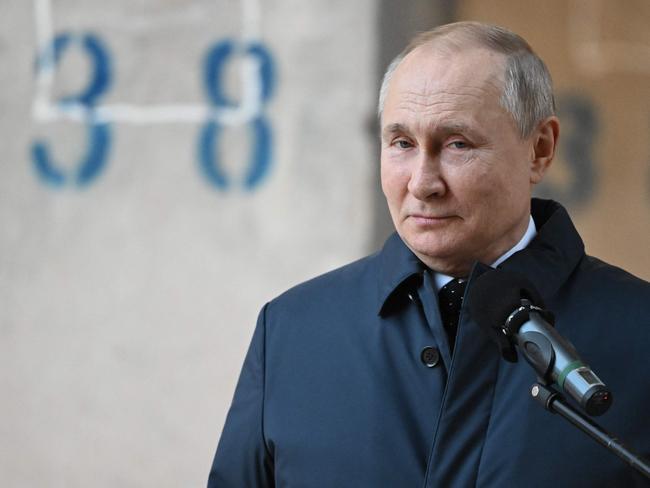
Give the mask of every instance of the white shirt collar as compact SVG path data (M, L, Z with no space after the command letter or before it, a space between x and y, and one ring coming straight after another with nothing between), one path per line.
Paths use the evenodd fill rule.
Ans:
M501 256L491 264L491 267L495 268L515 253L526 248L536 235L538 230L531 215L529 218L529 223L526 231L518 243ZM434 279L438 291L450 281L454 279L454 277L435 272Z

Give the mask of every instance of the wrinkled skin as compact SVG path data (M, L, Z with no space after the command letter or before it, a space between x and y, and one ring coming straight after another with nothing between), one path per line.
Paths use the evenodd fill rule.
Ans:
M542 179L553 158L559 131L558 121L554 116L540 122L531 135L525 138L520 136L512 116L499 103L502 91L504 60L503 55L481 48L466 48L459 52L448 53L427 45L414 50L405 58L393 75L386 97L381 123L381 174L382 186L396 230L409 248L432 270L458 277L466 276L475 260L490 264L520 240L528 225L532 187Z

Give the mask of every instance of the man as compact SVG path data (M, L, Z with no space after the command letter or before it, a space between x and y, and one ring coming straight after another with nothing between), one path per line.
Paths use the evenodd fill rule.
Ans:
M533 186L541 181L553 158L559 133L548 71L522 38L501 28L475 23L456 23L420 35L389 67L380 93L382 186L397 231L378 253L293 288L266 305L260 315L210 473L209 487L287 486L308 487L508 487L645 486L643 478L596 443L532 401L528 392L535 377L526 362L506 363L470 314L467 300L454 315L448 305L465 297L479 276L496 266L523 274L537 287L548 308L556 314L556 328L571 341L614 392L615 404L600 422L645 455L650 451L649 384L650 323L641 306L650 303L650 285L585 254L583 244L564 209L554 202L530 199Z

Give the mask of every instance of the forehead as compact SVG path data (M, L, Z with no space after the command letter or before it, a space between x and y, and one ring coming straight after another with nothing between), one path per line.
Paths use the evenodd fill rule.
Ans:
M503 83L505 60L504 55L482 48L469 48L459 51L441 50L431 46L421 46L407 55L396 70L390 83L385 103L381 124L394 123L395 116L402 119L415 117L419 120L435 117L472 118L486 112L506 112L500 105Z

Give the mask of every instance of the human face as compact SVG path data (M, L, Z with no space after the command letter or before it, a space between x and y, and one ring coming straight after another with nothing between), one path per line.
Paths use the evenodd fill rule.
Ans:
M393 75L386 98L381 123L381 174L382 186L395 227L404 242L423 262L436 271L459 277L468 275L474 260L490 264L519 241L527 228L530 211L531 186L540 178L533 168L535 156L532 138L521 139L512 117L499 103L503 83L504 59L502 55L476 47L447 55L430 46L421 46L407 55Z

